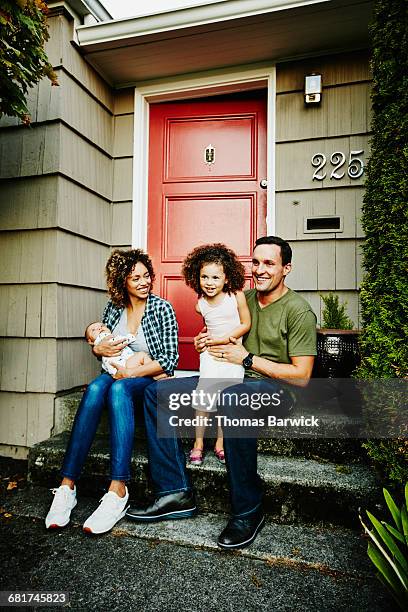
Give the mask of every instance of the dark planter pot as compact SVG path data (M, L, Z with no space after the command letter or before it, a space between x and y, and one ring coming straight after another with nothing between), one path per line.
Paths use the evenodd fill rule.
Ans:
M317 332L317 355L315 362L312 376L319 378L349 378L360 362L360 356L358 339L361 332L354 330L319 329Z

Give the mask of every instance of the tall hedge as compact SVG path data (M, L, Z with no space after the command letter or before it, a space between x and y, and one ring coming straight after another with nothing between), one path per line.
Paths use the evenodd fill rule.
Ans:
M373 86L372 97L373 112L371 154L367 168L366 187L363 208L362 222L366 237L363 248L365 275L361 291L361 302L363 322L362 350L363 358L357 375L362 378L376 379L408 376L408 163L408 0L377 0L371 29ZM370 441L367 445L370 455L381 464L388 478L401 481L408 481L408 442L402 438L398 440Z

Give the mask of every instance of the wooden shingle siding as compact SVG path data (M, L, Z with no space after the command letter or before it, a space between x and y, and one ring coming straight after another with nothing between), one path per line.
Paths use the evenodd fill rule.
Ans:
M86 287L105 290L106 284L104 276L104 270L107 259L109 255L109 248L103 245L91 242L81 237L72 235L64 232L58 232L57 243L57 260L58 264L57 273L58 282L70 285Z
M59 171L60 128L58 124L51 124L34 127L30 129L19 128L8 128L0 131L0 178L11 178L46 174Z
M114 122L114 153L113 151L114 157L133 156L133 114L131 115L123 115L115 117Z
M341 137L280 143L276 145L276 188L278 192L290 190L297 190L335 188L342 186L353 187L364 184L364 175L357 179L351 179L347 174L347 165L342 167L346 169L345 175L342 179L336 180L329 178L333 167L329 162L332 153L338 151L344 152L347 158L350 151L355 150L364 150L364 161L366 162L369 156L369 135L347 136ZM311 165L312 156L317 153L323 153L328 160L325 167L326 177L322 180L312 179L315 168Z
M3 445L23 446L30 446L43 439L44 431L50 431L53 425L53 420L54 394L34 393L22 393L4 392L0 394L0 428ZM0 448L0 454L3 454L1 447Z
M358 51L350 53L279 64L277 69L276 128L276 232L289 240L294 252L293 269L288 278L288 285L302 292L314 308L320 321L321 305L320 292L334 291L348 301L347 310L355 325L359 326L358 290L362 279L361 258L361 245L364 235L361 225L361 209L364 192L364 175L357 179L351 179L347 174L348 157L351 151L365 150L360 156L366 165L370 154L371 103L370 99L371 79L367 52ZM304 76L313 72L322 74L322 104L305 106L303 99ZM341 216L342 231L304 232L305 218L330 215ZM340 170L346 175L339 180L330 177L334 167L329 160L333 152L343 152L347 161ZM324 180L313 180L312 156L322 152L328 161L320 173L327 172Z
M58 88L61 98L61 105L59 117L70 126L99 147L108 154L112 154L113 117L104 107L96 103L89 95L88 91L78 85L78 83L68 74L61 70L57 72L60 85ZM48 118L53 119L52 114Z
M95 290L51 283L49 284L26 284L0 285L0 309L2 313L0 320L0 337L19 338L64 338L69 337L82 338L87 324L92 321L100 319L107 300L106 290Z
M111 241L112 215L112 206L109 201L91 192L74 182L66 179L65 177L58 177L58 199L57 222L58 227L63 228L78 235L110 245Z
M82 288L62 285L58 285L57 290L57 338L78 338L82 339L86 327L89 323L97 320L101 320L103 310L107 300L107 296L106 291L97 291L86 288Z
M78 339L62 339L58 340L56 346L57 352L56 357L58 364L56 384L57 391L68 390L78 386L87 384L101 372L101 364L92 353L89 345L85 342L83 338Z
M91 190L95 193L111 201L112 197L112 162L111 158L84 140L64 125L59 125L61 143L59 165L61 173Z
M127 201L132 199L132 182L133 158L119 158L114 160L113 197L113 201Z
M29 392L43 392L52 393L56 392L56 339L0 338L0 347L1 377L0 389L3 391Z
M131 219L132 221L132 202L126 202L114 203L112 210L112 233L111 237L112 245L127 244L131 244L132 238L131 234L132 230Z
M22 179L18 180L12 179L2 181L0 187L0 229L5 230L12 230L55 227L57 222L58 176L43 176Z
M0 338L1 391L13 392L54 393L89 383L100 371L100 362L92 355L89 345L82 339L44 339Z
M46 78L29 92L28 104L32 121L30 129L23 127L18 120L2 118L0 134L0 237L3 258L0 273L0 306L3 314L0 324L0 454L21 455L19 449L49 437L54 425L54 395L84 385L100 371L100 365L83 339L84 328L91 320L99 320L106 300L105 265L112 243L112 205L114 136L113 95L111 88L84 60L73 45L73 23L61 14L49 20L51 37L46 49L58 75L59 87L52 87ZM123 118L118 121L117 154L129 153L128 119Z
M316 240L316 234L304 233L304 218L313 217L324 215L340 215L343 220L343 231L337 234L338 238L355 238L364 236L360 221L362 201L364 191L362 187L349 187L345 189L340 188L281 192L276 194L276 222L282 235L289 240ZM335 232L326 232L318 235L320 240L334 239L336 236Z
M112 200L112 161L110 157L74 132L64 124L58 123L35 126L29 129L19 128L8 128L0 131L0 153L1 159L0 178L28 177L56 173L60 173L89 189L108 200Z
M120 91L115 94L114 110L115 114L114 129L114 144L113 196L111 236L111 246L121 248L128 248L132 241L132 199L133 155L134 89Z
M133 87L128 89L125 89L116 91L114 95L114 100L113 111L115 116L125 114L134 114L134 96L135 96Z
M104 268L109 252L108 247L59 230L39 230L19 232L5 232L1 234L4 270L0 277L0 284L21 283L51 283L56 282L105 290Z
M82 57L72 44L73 36L73 22L68 20L63 16L57 16L48 20L49 26L50 39L47 43L46 48L50 63L55 67L60 66L81 84L85 88L90 92L97 102L103 105L111 112L113 111L113 101L114 97L110 87Z
M366 51L354 51L349 53L345 53L328 56L324 56L278 64L277 67L277 76L276 83L277 93L293 91L299 91L303 92L304 86L304 76L314 72L323 74L323 86L341 85L347 83L352 83L371 80L371 76L369 64L369 53Z
M29 337L34 338L55 337L57 328L56 324L57 284L14 284L12 285L0 285L0 308L2 315L0 322L0 337Z
M0 284L19 283L53 282L57 277L56 251L57 241L57 234L55 230L34 230L36 231L10 232L3 232L0 236L2 248L2 261L3 267L0 279Z
M371 119L370 100L370 83L365 82L334 87L324 88L321 106L305 106L303 96L296 92L286 93L277 96L277 105L276 112L278 117L276 141L282 142L331 137L365 133L369 131Z

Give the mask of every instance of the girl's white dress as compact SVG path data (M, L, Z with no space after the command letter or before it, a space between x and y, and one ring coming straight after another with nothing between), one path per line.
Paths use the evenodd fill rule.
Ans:
M206 350L200 354L200 376L196 391L204 390L206 392L217 392L233 384L237 384L243 380L244 374L244 369L242 365L234 364L226 362L216 361ZM237 327L240 325L240 319L236 297L234 294L229 294L225 293L222 302L215 306L211 306L203 296L198 301L199 308L205 322L209 335L213 338L219 338L227 336ZM203 411L209 408L199 402L193 402L194 407ZM239 342L243 342L240 337Z

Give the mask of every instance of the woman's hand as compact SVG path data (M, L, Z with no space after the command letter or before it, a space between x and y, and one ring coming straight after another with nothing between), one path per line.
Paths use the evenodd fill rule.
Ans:
M140 367L127 368L119 365L114 362L112 362L112 364L117 370L116 374L112 377L116 380L119 380L125 378L133 378L138 377L138 371Z
M127 345L127 341L120 340L120 339L112 341L113 336L109 335L100 342L97 346L93 346L92 350L94 354L98 357L119 357L122 350Z
M207 346L207 344L210 339L210 337L205 326L199 333L194 339L194 346L196 350L196 351L200 353L205 351Z

